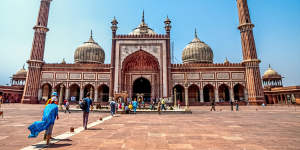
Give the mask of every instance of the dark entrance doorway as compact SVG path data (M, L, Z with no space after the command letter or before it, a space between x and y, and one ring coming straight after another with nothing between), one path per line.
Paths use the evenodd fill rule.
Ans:
M132 92L133 98L137 98L137 94L144 94L144 100L148 102L150 101L151 95L151 85L149 81L149 80L146 79L142 77L137 79L136 79L133 84L133 94Z

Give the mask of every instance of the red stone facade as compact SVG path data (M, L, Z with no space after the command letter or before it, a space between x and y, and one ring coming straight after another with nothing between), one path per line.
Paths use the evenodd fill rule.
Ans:
M50 4L51 0L42 0L37 24L34 28L35 32L31 54L29 61L28 73L22 103L36 103L49 98L52 91L57 91L61 100L74 98L77 100L83 98L86 93L90 92L95 102L106 102L113 97L115 93L121 93L126 91L130 97L134 97L138 94L145 94L145 98L166 98L168 103L179 103L182 105L199 105L208 104L213 100L219 103L229 103L230 100L239 100L255 104L264 102L262 86L259 69L259 61L257 57L252 29L254 25L251 23L247 4L247 0L237 0L239 11L240 24L243 52L243 63L231 63L227 62L219 64L171 64L170 47L171 21L167 18L165 22L166 34L142 34L138 35L132 34L121 35L117 34L118 24L116 18L111 22L112 36L111 64L48 64L43 62L46 33L48 31L47 24ZM144 32L148 30L143 18L141 28Z

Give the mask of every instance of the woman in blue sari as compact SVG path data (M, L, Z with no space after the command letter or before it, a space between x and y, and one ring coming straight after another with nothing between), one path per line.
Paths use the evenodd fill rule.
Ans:
M46 134L47 140L47 144L49 144L49 140L51 137L52 131L55 121L55 119L59 119L58 114L58 107L55 103L55 101L52 101L52 103L47 105L44 110L42 121L37 121L35 122L27 128L30 130L31 134L27 137L29 138L33 138L37 137L39 133L45 130L47 130Z

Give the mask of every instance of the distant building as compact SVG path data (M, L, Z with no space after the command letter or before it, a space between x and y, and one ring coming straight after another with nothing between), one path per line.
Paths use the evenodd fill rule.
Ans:
M291 104L295 103L300 104L300 86L293 86L283 87L282 80L282 76L279 74L269 66L268 70L265 72L262 78L263 80L265 97L267 105L268 104Z
M24 67L21 69L15 74L11 77L11 85L4 86L0 86L0 94L2 97L3 102L18 103L22 102L21 101L24 89L24 87L26 79L27 72Z

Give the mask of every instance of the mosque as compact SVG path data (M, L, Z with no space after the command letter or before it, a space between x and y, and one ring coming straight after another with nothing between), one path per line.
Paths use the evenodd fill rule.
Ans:
M247 2L247 0L237 0L238 11L239 15L239 29L241 34L243 57L243 61L239 63L231 63L226 59L224 63L213 63L213 49L198 37L196 30L190 41L182 51L182 64L171 64L171 48L170 44L171 36L171 21L167 16L164 22L165 33L157 33L146 24L143 14L140 24L128 34L117 34L118 22L115 17L111 22L112 39L111 58L110 64L104 64L105 54L103 48L94 40L92 32L88 40L77 48L74 53L74 63L66 63L64 60L60 63L52 64L44 62L44 53L46 34L49 29L47 28L49 11L51 0L41 0L41 4L36 26L34 28L35 31L31 53L28 63L28 71L23 68L16 75L24 78L13 78L12 83L16 85L23 86L21 103L39 103L49 98L52 91L57 91L59 96L60 103L65 99L77 101L83 98L87 92L91 93L94 102L105 103L114 98L116 94L125 93L130 97L142 96L147 101L156 98L166 98L168 103L179 103L182 105L203 105L208 104L212 101L222 104L226 104L231 100L238 100L252 104L259 104L264 103L274 97L265 96L259 68L260 61L257 57L253 32L254 25L251 22Z

